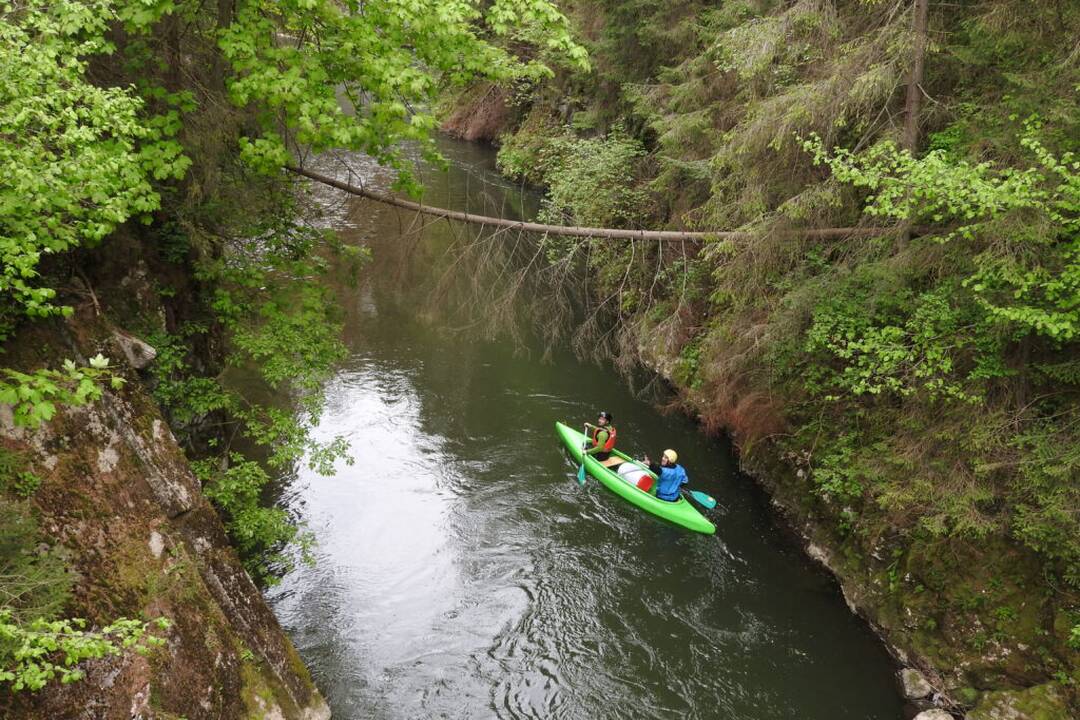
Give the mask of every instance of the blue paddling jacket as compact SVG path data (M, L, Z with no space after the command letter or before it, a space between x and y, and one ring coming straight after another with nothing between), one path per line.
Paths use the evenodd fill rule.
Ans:
M649 468L658 474L657 496L659 499L671 502L678 500L680 487L688 482L688 477L685 471L681 465L676 464L673 466L658 466L655 468Z

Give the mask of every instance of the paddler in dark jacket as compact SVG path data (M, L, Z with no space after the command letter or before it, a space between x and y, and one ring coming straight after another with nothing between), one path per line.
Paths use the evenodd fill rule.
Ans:
M670 502L678 501L681 485L688 483L688 477L684 469L677 463L678 455L674 450L668 449L663 452L659 463L653 463L646 454L645 461L649 468L658 478L656 498Z
M591 439L592 445L585 453L591 455L603 465L618 464L622 462L622 458L612 457L611 452L615 446L617 432L612 423L612 417L609 412L601 411L598 417L598 425L593 425L586 422L586 426L592 428Z

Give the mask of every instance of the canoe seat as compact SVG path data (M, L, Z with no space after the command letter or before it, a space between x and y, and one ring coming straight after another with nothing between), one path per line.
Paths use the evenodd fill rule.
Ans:
M614 468L618 466L624 462L623 459L615 455L611 455L605 460L599 463L605 467Z

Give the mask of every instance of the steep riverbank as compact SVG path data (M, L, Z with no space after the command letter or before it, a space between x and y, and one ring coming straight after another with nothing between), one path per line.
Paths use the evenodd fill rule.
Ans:
M154 362L156 351L113 323L116 318L165 317L157 290L137 245L120 233L109 248L129 270L93 286L70 318L27 327L6 345L5 363L25 371L55 364L57 358L71 358L80 364L100 353L110 358L116 373L127 380L122 389L107 390L100 401L81 407L61 407L47 424L38 429L14 426L10 406L2 407L0 437L5 458L18 457L20 472L32 473L37 484L22 491L23 501L10 494L0 498L6 515L19 503L27 505L41 533L36 553L57 553L73 576L64 613L88 620L88 629L98 629L122 617L140 620L165 618L170 626L153 632L166 642L143 655L130 648L117 655L84 662L85 678L69 684L51 683L43 691L0 694L0 714L12 720L32 719L225 718L327 720L329 712L298 655L245 570L160 410L144 386L146 369Z
M98 301L115 318L118 306L131 301L153 315L161 311L144 264L136 260L117 286L95 286L95 299L80 303L70 319L28 328L9 345L4 362L29 371L57 357L87 358L103 352L127 383L89 406L60 408L51 422L36 430L13 426L10 405L3 408L1 437L6 458L17 453L23 469L41 480L28 502L48 545L59 548L70 571L76 575L65 610L99 628L123 615L135 619L167 619L171 626L157 632L166 642L144 655L131 650L84 664L85 679L68 684L51 684L48 690L0 696L0 713L6 718L251 718L326 719L330 714L301 661L243 567L158 407L145 391L138 368L153 362L154 351L96 313Z
M1014 718L1018 720L1065 720L1072 716L1070 697L1071 678L1058 676L1047 682L1038 667L1046 659L1039 643L1047 638L1047 623L1061 631L1065 620L1060 614L1047 618L1055 607L1039 589L1042 581L1037 560L1030 552L1008 544L974 547L908 544L906 548L884 534L869 545L837 525L834 508L822 506L804 471L793 467L787 450L767 443L740 457L740 469L764 489L779 523L788 530L808 555L836 577L850 610L868 622L897 661L899 685L913 709L939 707L967 720ZM904 683L906 668L916 669L927 683ZM1022 626L1013 613L987 613L993 607L1016 607L1023 616ZM669 375L665 376L675 389L689 397L691 391ZM652 367L660 371L678 358L668 358ZM688 402L683 410L700 419L700 413ZM970 638L983 638L976 645Z

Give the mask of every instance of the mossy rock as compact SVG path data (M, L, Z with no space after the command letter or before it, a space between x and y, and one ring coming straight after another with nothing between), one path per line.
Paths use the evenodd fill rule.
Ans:
M1063 694L1056 683L1049 683L1018 691L997 691L984 694L976 707L966 715L966 720L1068 720L1074 717Z
M961 687L954 692L957 699L967 706L975 706L980 696L980 692L976 689L972 687Z

